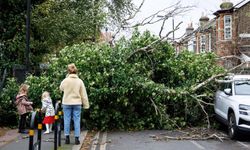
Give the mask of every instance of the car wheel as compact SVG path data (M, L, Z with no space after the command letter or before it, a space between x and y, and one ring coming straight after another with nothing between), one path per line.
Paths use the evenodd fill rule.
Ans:
M238 130L236 124L235 114L234 113L230 113L228 119L228 132L229 136L231 139L235 139L236 138L238 134Z

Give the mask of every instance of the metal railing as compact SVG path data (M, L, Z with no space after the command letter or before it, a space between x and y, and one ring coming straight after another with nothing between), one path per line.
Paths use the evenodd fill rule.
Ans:
M42 126L43 128L42 121L42 113L40 109L36 111L34 111L32 112L31 117L30 127L29 134L29 150L41 150L42 136ZM62 116L62 112L61 101L58 101L55 105L55 114L54 131L54 150L57 150L58 146L60 147L61 145L61 128L62 122L61 124ZM36 117L38 114L37 121L37 130L38 128L37 136L37 140L38 141L34 142L35 129L35 125Z
M29 136L29 150L34 150L36 149L41 150L41 141L42 137L41 139L42 125L42 115L41 110L36 111L32 112L30 125ZM35 126L35 121L36 115L38 112L38 120L37 118L38 124L38 128L37 126L38 132L37 141L34 143Z
M58 145L60 148L61 144L61 128L62 112L61 101L58 101L55 105L55 119L54 128L55 126L54 133L54 150L57 150Z

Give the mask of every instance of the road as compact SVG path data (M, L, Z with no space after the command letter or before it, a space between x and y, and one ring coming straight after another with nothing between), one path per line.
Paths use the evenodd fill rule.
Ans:
M91 146L91 150L167 150L223 150L250 150L250 142L249 138L242 141L236 141L228 139L221 141L216 139L204 140L166 140L159 138L167 135L172 136L179 133L169 131L155 130L147 130L149 131L127 132L98 132L95 137L93 141ZM154 137L158 137L158 139Z

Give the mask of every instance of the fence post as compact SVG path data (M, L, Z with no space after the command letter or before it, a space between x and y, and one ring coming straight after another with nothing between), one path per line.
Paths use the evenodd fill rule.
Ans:
M57 124L58 116L59 115L55 114L55 124L54 137L54 150L57 150L57 136L58 132L57 134L58 128Z
M34 122L36 114L36 111L32 112L32 113L30 125L29 136L29 150L33 150L34 149L33 145L34 141L33 142L34 138Z
M61 101L57 102L59 103L58 106L58 111L59 109L58 114L59 118L58 123L58 130L59 128L58 133L58 145L60 148L61 144L61 126L62 114Z
M42 114L40 108L38 111L38 134L37 138L38 146L38 150L41 150L41 144L42 140L41 136L42 128Z
M61 101L58 101L55 106L55 119L54 128L55 126L54 135L54 150L57 150L58 142L58 135L57 137L58 133L58 122L59 116L58 116L59 102Z

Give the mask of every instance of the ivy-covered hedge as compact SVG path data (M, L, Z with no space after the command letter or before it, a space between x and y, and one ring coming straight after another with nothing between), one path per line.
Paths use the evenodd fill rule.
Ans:
M166 42L160 42L153 45L147 49L139 49L148 45L158 39L147 32L141 35L139 32L135 32L130 40L122 39L113 47L103 44L88 44L84 43L75 45L62 49L58 57L51 59L49 70L39 77L33 76L29 76L26 81L30 86L29 96L34 102L35 107L40 107L40 98L42 91L47 90L50 92L54 101L61 99L61 94L58 88L60 83L66 75L66 68L68 63L75 63L78 68L80 77L84 82L88 93L90 104L90 109L83 112L86 127L90 129L122 129L126 130L135 129L169 129L191 125L199 125L205 122L204 114L196 100L192 96L203 95L201 99L207 102L212 102L213 91L215 84L211 83L195 92L191 91L192 87L203 81L212 75L224 71L215 64L215 55L211 53L196 54L185 52L176 55L173 48ZM7 97L9 91L14 89L7 84L0 98ZM204 108L212 113L212 106ZM3 100L8 101L8 97Z

